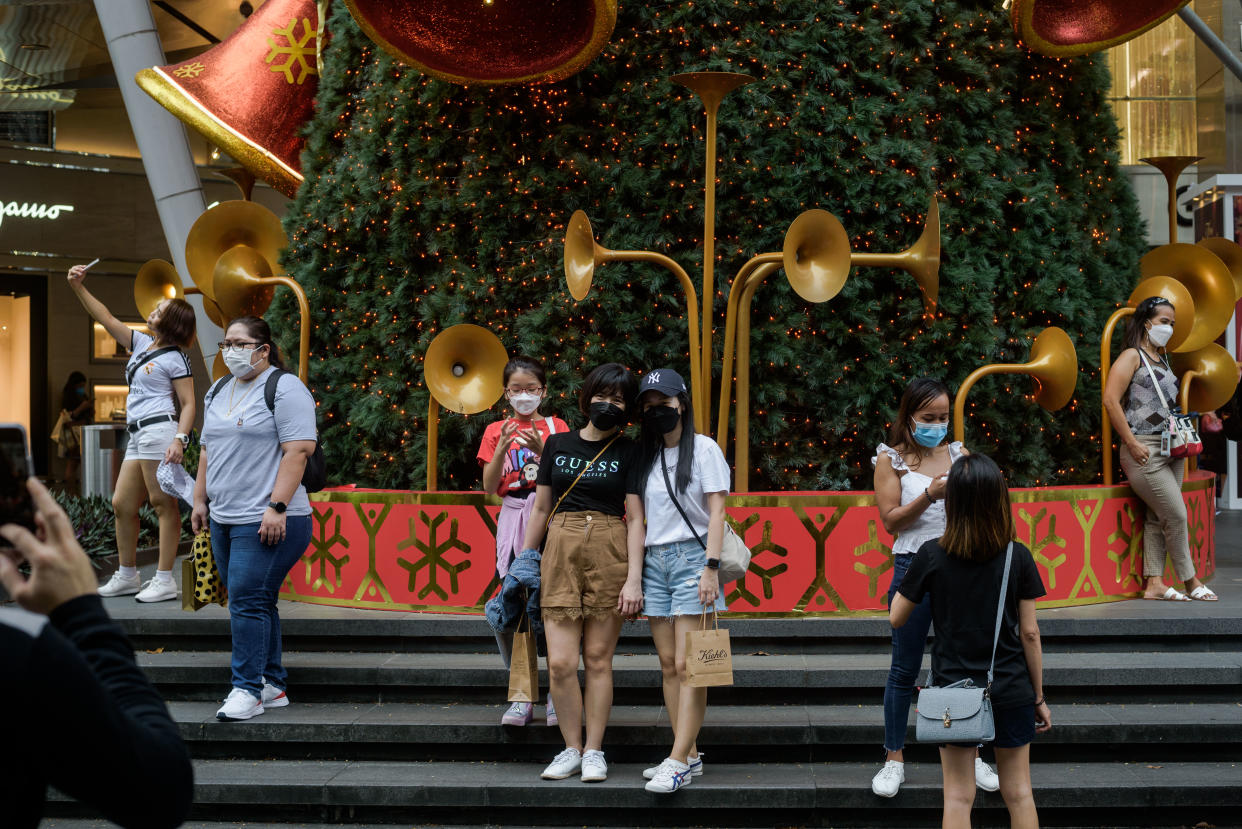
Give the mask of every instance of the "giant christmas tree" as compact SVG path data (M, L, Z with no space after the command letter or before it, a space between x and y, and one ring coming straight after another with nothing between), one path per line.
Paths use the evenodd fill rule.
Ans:
M1022 376L987 377L974 388L968 408L967 445L997 456L1015 485L1082 482L1098 476L1098 343L1103 321L1132 288L1144 242L1136 205L1114 151L1118 132L1104 95L1109 83L1103 60L1057 61L1030 55L1015 42L999 2L817 0L668 3L624 0L611 44L586 70L558 84L489 89L456 87L404 68L366 40L341 3L334 6L317 110L303 163L307 179L289 213L286 267L307 289L317 321L310 372L333 481L420 489L425 471L427 393L421 358L436 332L469 321L497 332L509 351L540 357L549 368L549 408L578 424L574 394L586 368L613 359L639 370L665 365L687 371L682 295L670 274L652 266L613 264L597 269L590 297L573 302L562 279L562 236L571 212L585 209L607 248L660 250L701 274L704 117L698 99L669 76L699 69L746 72L757 81L728 95L721 107L717 202L716 378L729 279L752 254L779 249L787 226L802 210L820 206L841 218L857 251L897 251L918 237L929 194L940 193L944 234L939 312L925 321L918 286L903 272L857 268L835 300L815 306L801 300L778 273L756 295L752 344L752 490L870 488L872 447L882 439L906 380L921 374L939 375L953 386L986 362L1025 362L1034 336L1047 325L1064 326L1078 344L1082 369L1073 403L1048 414L1031 401L1032 381ZM478 486L477 443L490 415L441 417L440 487L467 490ZM292 304L283 297L270 314L293 345Z

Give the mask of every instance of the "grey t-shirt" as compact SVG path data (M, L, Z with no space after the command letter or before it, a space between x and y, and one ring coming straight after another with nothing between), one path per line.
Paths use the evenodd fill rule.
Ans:
M224 384L206 407L201 440L208 459L206 484L210 517L219 523L230 525L259 523L270 499L283 453L279 444L284 442L317 439L314 400L306 386L293 373L282 375L277 384L274 415L264 401L264 385L273 368L269 368L249 383L238 383L235 378ZM310 515L311 509L305 488L300 484L288 504L287 515Z

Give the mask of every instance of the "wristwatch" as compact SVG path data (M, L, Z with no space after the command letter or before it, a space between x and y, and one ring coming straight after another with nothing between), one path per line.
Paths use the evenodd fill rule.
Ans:
M709 569L718 570L720 566L720 560L716 558L707 558L706 561L706 567Z
M175 439L179 440L183 445L188 447L190 440L189 435L182 433L175 434Z
M284 502L274 501L269 501L268 507L272 509L279 514L285 513L288 505Z

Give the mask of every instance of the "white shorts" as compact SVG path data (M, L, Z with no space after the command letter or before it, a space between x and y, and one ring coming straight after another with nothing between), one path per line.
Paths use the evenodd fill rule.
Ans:
M130 434L125 453L125 460L147 460L162 461L168 447L176 437L178 424L171 420L142 427L136 433Z

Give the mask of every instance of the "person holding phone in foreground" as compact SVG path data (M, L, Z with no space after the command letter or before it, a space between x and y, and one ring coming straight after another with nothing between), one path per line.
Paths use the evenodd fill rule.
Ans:
M122 630L108 617L98 593L94 570L78 543L67 516L42 484L30 477L25 483L33 500L35 531L8 522L0 526L0 582L21 608L0 606L0 699L12 713L4 729L8 750L0 753L0 802L4 803L1 823L10 829L39 826L49 785L99 810L104 817L127 829L161 829L180 825L187 816L193 797L193 773L188 753L161 697L138 667L131 646ZM23 576L17 568L23 563L30 565L30 576Z

